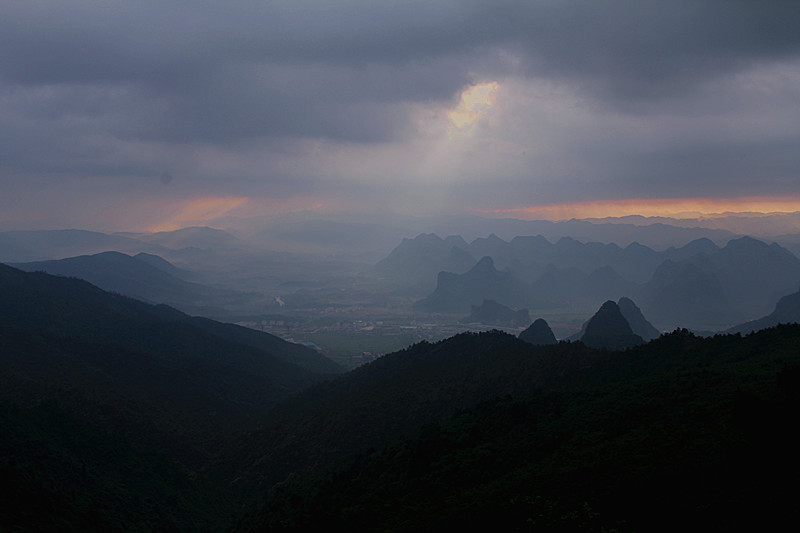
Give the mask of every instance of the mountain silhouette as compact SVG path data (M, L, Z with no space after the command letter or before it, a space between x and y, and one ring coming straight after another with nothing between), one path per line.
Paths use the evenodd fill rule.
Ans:
M525 330L521 332L518 338L528 343L539 346L557 344L558 342L547 322L543 318L538 318Z
M428 297L415 303L414 308L421 311L444 313L464 313L485 300L490 299L511 307L527 307L536 300L532 297L530 287L510 273L496 270L492 257L484 256L474 267L464 274L456 274L448 272L439 272L436 289Z
M732 306L720 281L715 275L706 271L693 263L676 263L667 259L657 270L650 281L643 286L641 293L642 310L655 323L661 325L662 329L678 327L686 327L698 329L714 329L741 321L742 315Z
M166 249L157 244L144 242L130 236L118 234L110 235L93 231L70 229L62 230L31 230L11 231L0 233L0 262L4 263L37 261L100 253L104 251L115 250L127 253L137 253L143 251L158 253Z
M677 262L691 258L700 254L704 254L709 255L718 252L721 248L709 239L704 237L694 240L679 248L671 247L664 252L667 258Z
M85 281L37 272L29 273L0 264L0 338L3 342L3 356L0 360L0 400L29 405L52 399L74 416L117 429L141 444L173 452L194 465L231 434L251 428L257 419L283 398L329 376L309 370L294 361L307 364L322 357L313 350L287 342L266 333L189 316L165 305L154 306L117 294L108 293ZM338 367L330 361L323 368Z
M588 346L595 348L602 348L615 350L628 348L645 343L644 339L633 332L629 324L621 312L618 304L610 300L605 302L587 323L581 341Z
M735 326L726 331L726 333L740 333L745 334L776 326L779 324L800 323L800 291L792 294L785 296L779 300L773 312L764 317Z
M647 342L660 336L660 332L645 318L641 311L631 299L626 297L621 297L617 303L622 314L630 326L633 332L641 337Z
M720 281L733 307L747 316L760 316L770 312L781 297L794 291L800 286L800 259L786 249L775 243L769 244L750 237L741 237L730 241L716 253L707 256L707 263L696 263L707 271L713 273Z
M434 234L421 234L413 239L405 239L383 259L372 268L373 273L426 293L435 288L435 281L439 272L444 271L459 273L465 272L475 265L475 258L466 251L468 244L459 237L450 237L443 239Z
M152 303L162 303L170 305L192 314L206 314L207 311L233 305L242 305L253 300L257 295L244 293L232 290L208 287L197 283L187 281L177 276L180 271L164 259L152 254L140 254L134 257L118 252L109 251L101 253L54 260L16 264L12 265L28 272L41 271L54 275L79 278L87 281L107 291L116 292L140 300Z

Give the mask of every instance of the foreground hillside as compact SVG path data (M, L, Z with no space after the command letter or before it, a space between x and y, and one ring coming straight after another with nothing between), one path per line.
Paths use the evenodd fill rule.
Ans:
M336 365L310 350L266 334L227 324L191 317L165 306L155 306L106 292L81 280L25 272L0 264L0 464L5 489L17 488L16 500L3 501L0 530L15 524L19 529L110 530L153 529L216 530L228 521L224 495L203 479L211 460L223 452L235 436L255 428L261 417L279 401L336 373ZM37 508L36 500L47 501L50 511Z
M353 414L358 388L351 379L328 384L315 403L341 432L338 439L325 434L331 443L362 440L329 466L290 476L270 491L260 515L251 525L253 531L296 531L323 528L366 531L421 531L458 527L564 531L640 531L676 529L690 523L705 530L737 530L745 527L766 528L797 517L797 446L800 441L790 422L800 406L800 326L783 326L746 337L722 336L704 339L679 330L638 348L622 352L600 352L568 344L520 349L516 340L500 333L463 336L395 355L392 374L425 359L388 394L372 388L360 399L373 405L370 416L406 434L385 444L385 432L378 439L363 414ZM443 378L435 369L438 361L479 358L471 343L483 354L486 373L504 383L497 391L526 379L530 385L442 415L472 393L445 380L438 389L426 384ZM321 428L310 403L304 412L295 412L298 427L309 435ZM425 405L429 421L408 434L406 421ZM494 378L477 387L489 392ZM516 372L514 377L497 372L498 367ZM339 411L330 404L348 398ZM406 404L405 416L391 407ZM454 396L448 399L437 398L437 390Z
M558 531L639 531L682 528L689 523L707 530L768 529L783 521L796 519L798 439L792 423L800 406L800 325L783 325L748 335L719 335L703 339L681 329L626 351L595 350L580 342L535 346L501 332L461 334L436 343L420 343L335 378L325 371L312 371L314 353L269 336L109 294L79 280L23 272L0 265L0 468L4 491L14 495L1 501L0 524L3 530L125 531L186 530L307 531L311 530L416 531L458 527Z

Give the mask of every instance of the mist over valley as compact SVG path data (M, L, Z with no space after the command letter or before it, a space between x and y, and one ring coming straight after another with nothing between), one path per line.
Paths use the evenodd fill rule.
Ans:
M800 404L800 40L798 3L690 1L327 2L318 0L254 2L28 2L0 2L0 500L0 532L45 531L89 532L532 531L772 531L798 521L798 433L793 426Z

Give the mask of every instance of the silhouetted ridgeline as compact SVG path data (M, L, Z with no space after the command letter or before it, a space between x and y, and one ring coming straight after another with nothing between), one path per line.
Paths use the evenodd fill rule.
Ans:
M541 318L538 318L527 328L519 334L518 338L526 342L537 346L557 344L557 339L549 326L545 320Z
M507 242L493 235L467 243L459 237L440 238L427 234L413 239L407 239L372 269L378 274L390 276L397 283L420 287L420 276L425 275L431 284L436 280L435 289L415 304L417 311L466 315L471 307L489 298L512 308L542 309L580 305L598 305L606 300L629 296L639 303L646 316L662 329L672 329L676 326L712 330L726 329L733 324L767 313L783 295L796 291L800 284L800 259L777 244L768 244L749 237L733 238L722 249L706 238L659 252L634 242L623 249L615 244L583 243L566 237L552 244L541 236L519 236ZM450 259L455 256L470 258L455 265ZM482 260L472 263L477 256Z
M504 334L463 335L432 345L417 346L308 393L291 414L303 434L281 431L302 443L304 454L313 449L314 434L323 431L311 463L318 465L323 442L346 442L350 443L329 466L290 476L271 489L260 516L251 522L252 531L308 531L319 528L367 531L414 531L452 528L563 531L643 531L679 529L689 523L703 530L771 529L797 518L798 486L785 484L800 465L796 450L800 439L789 421L800 404L800 326L782 326L743 338L738 336L696 337L684 330L665 335L646 345L623 352L598 353L577 344L524 348ZM487 381L482 402L441 375L427 371L446 361L481 359L499 382L511 383L511 371L530 384L525 392L502 394ZM399 413L418 413L423 405L429 421L409 433L409 420ZM386 430L376 439L373 422L383 420L400 438L386 444ZM381 394L383 372L402 375L399 386ZM274 459L268 451L277 438L263 435L265 462ZM381 385L367 389L367 374ZM457 399L474 407L456 409ZM373 409L356 409L363 402L370 402ZM448 402L435 391L450 391ZM323 419L337 421L326 429ZM427 384L441 380L439 388Z
M149 305L102 291L80 280L24 272L0 265L0 466L5 494L0 511L3 529L220 531L238 524L240 530L269 531L349 530L368 531L414 531L456 528L514 530L577 531L678 529L690 523L704 530L771 529L796 519L798 488L786 477L797 471L799 439L791 422L800 404L800 325L784 325L749 335L719 335L703 339L681 329L625 351L595 350L578 341L537 347L500 331L461 334L436 343L420 343L335 378L290 363L292 346L241 328L192 318L167 307ZM259 347L274 342L280 355Z
M118 252L109 251L91 255L87 255L55 260L14 264L15 267L28 272L40 271L55 275L80 278L89 282L107 291L118 293L151 303L163 303L180 309L185 312L195 314L216 312L223 315L226 307L244 306L257 301L260 295L210 287L185 280L178 276L181 271L159 256L151 254L138 254L134 257Z

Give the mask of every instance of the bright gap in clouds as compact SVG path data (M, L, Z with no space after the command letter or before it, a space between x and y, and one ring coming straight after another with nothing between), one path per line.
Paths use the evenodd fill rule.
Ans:
M473 85L464 90L461 94L460 100L457 106L446 114L448 118L457 131L466 131L476 124L479 119L486 114L493 105L495 100L495 93L500 85L495 81Z

